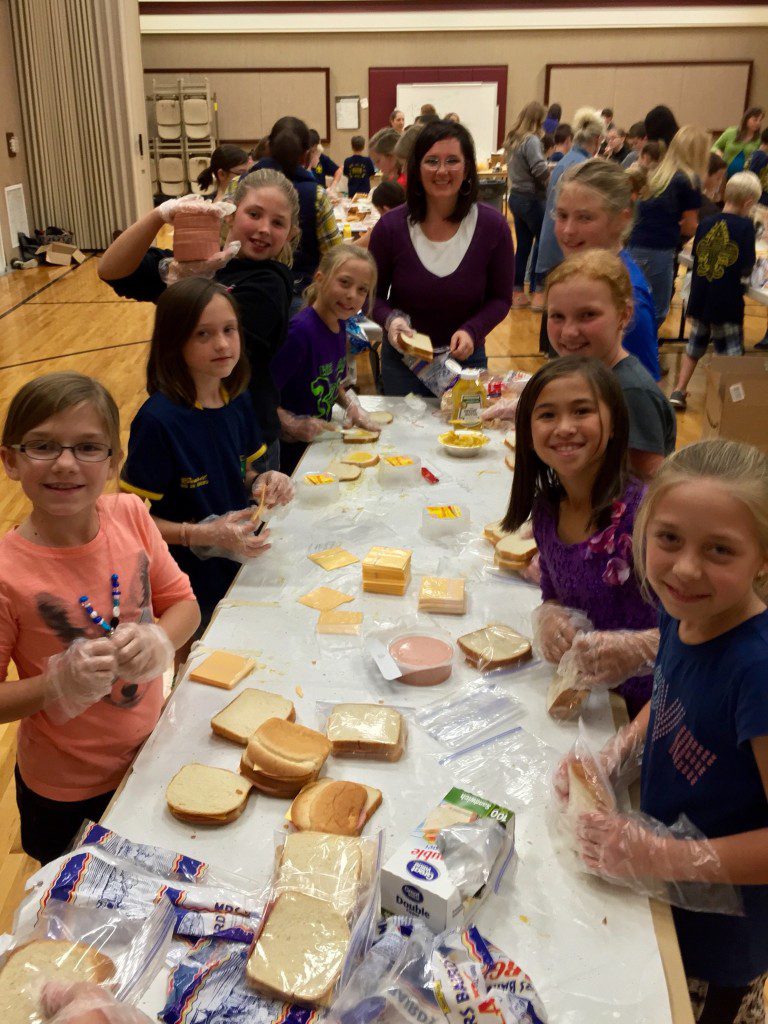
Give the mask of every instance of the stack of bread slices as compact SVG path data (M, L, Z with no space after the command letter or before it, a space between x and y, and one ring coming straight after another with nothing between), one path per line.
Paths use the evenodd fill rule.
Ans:
M268 795L279 797L295 797L306 784L316 780L331 750L331 745L328 739L320 733L306 727L281 718L270 718L257 728L249 740L241 759L240 771L259 790Z

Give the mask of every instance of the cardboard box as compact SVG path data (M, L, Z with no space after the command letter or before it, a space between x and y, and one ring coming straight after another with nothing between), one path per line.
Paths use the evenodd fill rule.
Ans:
M471 914L482 900L489 885L485 886L471 897L464 899L450 878L441 853L435 841L439 830L453 824L491 816L507 829L508 841L498 858L491 877L491 884L508 861L514 842L514 813L484 798L455 787L443 799L411 833L409 837L384 864L381 871L381 905L383 910L395 914L407 914L420 919L434 932L438 933L457 924L467 924Z
M760 353L752 353L739 357L715 356L707 367L707 383L704 408L703 439L719 437L751 443L768 454L768 355Z
M53 265L65 266L69 266L73 261L79 265L83 263L87 258L85 254L76 246L57 242L54 242L40 247L36 251L36 255L44 255L46 263Z

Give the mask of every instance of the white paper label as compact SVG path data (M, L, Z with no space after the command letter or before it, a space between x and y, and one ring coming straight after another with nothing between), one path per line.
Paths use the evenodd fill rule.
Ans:
M729 391L731 398L733 402L739 402L745 400L745 392L742 384L738 383L730 386Z

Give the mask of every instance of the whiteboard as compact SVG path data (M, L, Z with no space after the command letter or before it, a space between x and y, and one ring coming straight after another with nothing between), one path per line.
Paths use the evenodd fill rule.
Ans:
M406 124L412 123L419 114L423 103L433 103L441 117L449 112L456 112L473 137L478 160L487 160L497 147L498 111L497 82L455 82L451 83L424 83L398 84L396 107L404 112Z

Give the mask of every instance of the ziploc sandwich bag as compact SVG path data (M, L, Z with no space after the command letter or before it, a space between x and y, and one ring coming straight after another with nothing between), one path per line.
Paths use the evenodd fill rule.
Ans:
M380 924L378 938L347 986L341 992L329 1015L335 1024L445 1024L529 1024L547 1024L547 1014L531 979L514 959L503 953L474 927L434 935L419 921L397 915Z
M445 796L439 805L431 810L383 865L381 875L382 909L394 914L406 913L421 920L434 932L439 932L470 920L489 890L497 891L514 852L514 813L490 800L455 786ZM440 831L464 823L468 824L483 818L491 818L507 829L494 862L489 867L486 884L471 892L463 891L455 872L446 862L439 838Z

